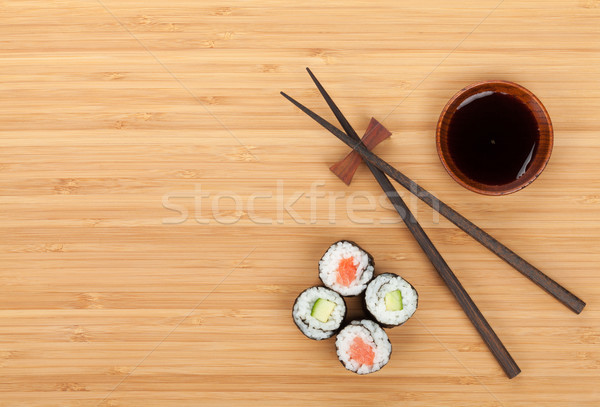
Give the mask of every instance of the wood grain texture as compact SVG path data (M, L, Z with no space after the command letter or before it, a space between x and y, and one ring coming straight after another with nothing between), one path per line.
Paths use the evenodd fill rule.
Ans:
M228 406L233 405L364 406L366 399L388 406L596 406L600 401L600 310L596 300L600 294L600 180L600 4L597 0L535 1L341 1L322 2L149 0L43 1L0 1L0 229L0 406ZM357 131L364 132L372 115L394 133L373 151L588 302L580 316L572 313L443 218L405 192L399 192L523 370L517 378L508 380L392 208L381 203L381 191L363 165L348 188L327 168L348 152L344 145L311 122L277 94L284 89L330 120L334 119L303 70L312 67ZM435 126L442 108L453 93L471 83L489 79L513 80L536 93L551 115L555 137L551 160L541 176L529 188L504 197L481 196L463 189L446 174L435 152ZM394 348L392 361L377 374L358 378L339 366L332 341L317 343L302 337L289 316L293 300L304 288L317 283L316 262L328 244L340 239L354 240L374 255L378 272L395 272L407 278L420 293L419 310L405 326L388 331ZM348 301L350 315L361 316L360 303Z

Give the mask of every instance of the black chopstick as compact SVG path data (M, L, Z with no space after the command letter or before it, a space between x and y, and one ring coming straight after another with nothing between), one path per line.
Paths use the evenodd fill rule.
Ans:
M521 370L460 282L416 219L385 174L367 161L367 165L392 204L429 259L461 306L509 378L512 378L519 374ZM360 141L360 138L326 91L311 71L307 68L309 74L329 106L349 137L356 141Z
M582 311L586 304L579 298L508 248L447 205L389 164L367 149L361 141L354 140L339 129L282 91L281 94L314 120L360 154L365 161L371 163L442 215L513 267L573 311L578 314Z

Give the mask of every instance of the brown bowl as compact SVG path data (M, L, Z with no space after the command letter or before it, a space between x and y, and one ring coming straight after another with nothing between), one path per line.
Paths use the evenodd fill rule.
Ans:
M501 195L513 193L532 183L541 173L549 161L553 145L553 129L549 115L539 99L531 92L525 88L513 82L494 80L472 84L461 90L450 99L442 111L437 125L436 138L436 143L438 154L443 165L451 177L462 186L477 193L488 195ZM464 100L475 94L486 91L500 92L511 95L526 105L533 114L538 124L539 136L535 152L525 172L517 179L506 184L496 185L485 184L472 179L463 173L457 166L449 152L447 133L451 120L457 109Z

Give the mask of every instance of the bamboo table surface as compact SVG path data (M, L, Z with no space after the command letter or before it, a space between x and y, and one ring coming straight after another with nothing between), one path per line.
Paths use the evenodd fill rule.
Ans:
M363 406L369 401L382 406L594 406L600 405L600 274L600 23L600 0L339 1L278 1L107 0L3 1L0 5L0 406ZM372 115L394 133L374 151L587 302L588 306L577 316L404 190L400 192L523 371L514 380L508 380L434 269L387 202L363 164L348 188L327 169L347 153L347 148L278 95L282 89L333 122L333 116L304 71L310 65L357 131L364 131ZM539 179L522 191L503 197L481 196L461 188L445 173L435 151L435 124L446 101L463 86L485 79L515 80L535 93L549 110L555 129L555 146L549 165ZM359 376L346 371L337 361L333 340L314 342L303 337L290 319L293 300L305 287L317 284L317 260L329 244L340 239L353 239L374 255L377 272L398 272L420 292L419 310L405 326L388 331L394 350L390 363L375 375ZM358 301L351 300L350 315L362 317Z

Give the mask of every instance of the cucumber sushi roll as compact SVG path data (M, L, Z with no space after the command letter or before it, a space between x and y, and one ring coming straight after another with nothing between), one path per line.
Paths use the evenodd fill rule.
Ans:
M390 273L385 273L378 276L371 281L366 289L365 298L365 305L368 311L374 318L379 323L387 327L399 326L406 322L416 311L418 303L418 294L414 287L400 276Z
M311 287L301 293L297 298L294 304L292 315L295 323L303 334L311 339L318 340L326 339L338 332L346 315L346 305L342 297L334 291L324 287Z
M363 292L366 288L369 281L373 278L374 268L374 261L371 255L353 242L347 241L338 241L329 247L329 248L319 261L319 277L325 286L337 292L343 296L356 296Z
M336 338L336 344L337 354L340 361L348 370L361 375L376 372L389 362L392 347L387 335L383 329L376 323L367 319L359 321L353 321L339 332Z

